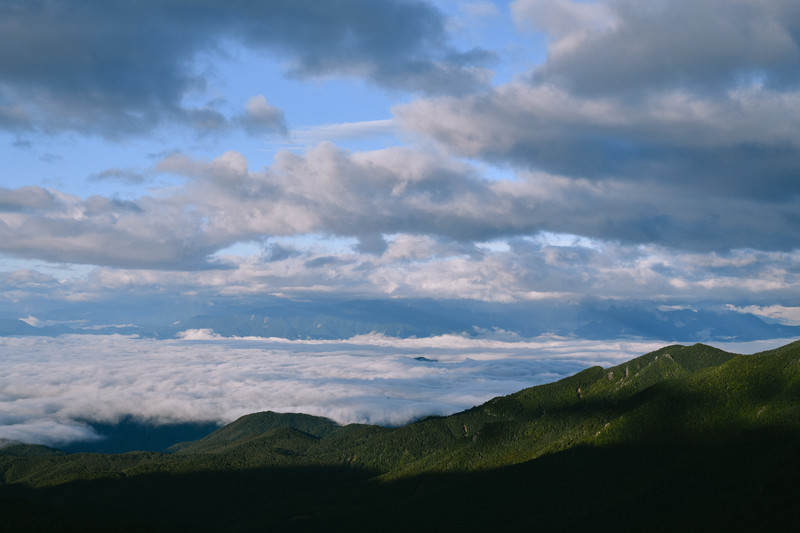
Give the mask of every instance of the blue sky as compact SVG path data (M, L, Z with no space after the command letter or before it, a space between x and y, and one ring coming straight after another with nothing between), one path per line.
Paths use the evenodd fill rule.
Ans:
M702 308L740 312L789 325L800 325L800 76L800 12L790 0L611 1L525 0L487 2L384 0L241 2L164 2L2 2L0 12L0 244L0 308L8 319L89 302L124 304L127 294L152 295L153 302L193 296L235 303L239 296L443 299L488 302L648 301L653 307Z

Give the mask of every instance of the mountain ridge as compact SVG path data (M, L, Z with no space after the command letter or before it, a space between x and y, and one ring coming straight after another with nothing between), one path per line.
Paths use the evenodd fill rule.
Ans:
M247 415L196 441L173 446L170 453L134 452L122 454L46 454L40 447L30 453L16 446L14 454L0 451L0 501L37 502L63 510L63 501L80 502L78 486L105 501L105 492L129 495L132 488L151 481L194 493L187 486L189 478L246 516L243 523L279 525L291 531L291 517L275 521L239 508L242 488L231 488L236 497L220 495L218 487L238 480L291 507L307 509L315 525L337 520L351 528L363 529L341 514L357 505L344 497L371 502L374 508L356 507L367 516L379 519L379 509L391 513L393 502L405 502L429 518L435 511L422 494L437 495L452 505L473 499L475 494L511 517L511 523L532 524L518 508L507 506L501 495L520 506L529 493L558 508L576 512L574 505L553 501L541 484L554 484L554 491L569 500L570 489L582 494L587 490L603 491L604 478L612 475L616 485L610 492L640 503L631 530L652 526L652 515L676 526L678 522L653 502L642 501L642 494L657 494L662 483L692 518L713 525L707 513L721 513L729 500L762 516L767 511L789 516L780 504L793 490L793 477L800 469L800 344L799 340L776 349L749 355L732 354L706 345L670 345L610 368L592 367L555 382L524 389L449 416L430 417L396 428L351 424L342 426L328 419L304 414L263 412ZM177 510L145 513L145 530L156 524L180 525ZM600 477L581 480L585 488L570 487L561 473L584 471ZM467 529L490 526L486 521L464 522L448 507L443 516ZM539 507L545 523L556 518L547 507ZM613 467L615 461L636 466L636 472ZM311 486L292 485L300 479L312 479ZM119 517L105 516L102 524L115 524ZM756 486L759 494L738 493L743 491ZM689 479L672 478L672 469ZM85 515L70 517L83 525ZM273 483L286 483L285 494ZM400 517L396 525L413 525ZM603 508L585 503L596 513ZM602 496L603 505L614 504ZM708 486L722 493L708 493Z
M597 340L630 337L652 339L708 342L712 341L792 338L800 335L800 326L776 323L764 317L715 306L692 308L670 308L641 301L618 302L587 298L580 301L557 304L551 301L498 303L469 300L323 298L313 301L273 297L233 305L222 302L191 303L161 302L155 308L142 302L122 308L100 302L88 303L56 309L32 309L38 328L18 318L18 309L0 309L0 336L17 335L55 336L66 334L113 334L138 335L150 338L174 338L187 329L209 329L225 337L247 336L284 338L294 340L312 339L339 340L374 332L397 338L425 337L449 334L479 335L499 329L527 338L550 334Z

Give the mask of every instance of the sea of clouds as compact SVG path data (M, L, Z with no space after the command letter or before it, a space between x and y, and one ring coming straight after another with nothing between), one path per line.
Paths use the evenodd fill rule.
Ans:
M195 421L231 422L242 415L259 411L300 412L329 417L340 423L402 424L423 416L456 412L524 388L553 381L593 365L609 366L659 348L668 343L636 340L594 341L547 336L527 340L513 337L476 338L451 335L426 338L398 339L372 333L343 340L290 340L274 338L225 338L206 330L189 330L176 339L160 340L117 335L68 335L57 337L0 337L0 439L52 445L100 438L88 422L114 422L127 415L156 424ZM740 353L750 353L784 344L779 340L716 346Z

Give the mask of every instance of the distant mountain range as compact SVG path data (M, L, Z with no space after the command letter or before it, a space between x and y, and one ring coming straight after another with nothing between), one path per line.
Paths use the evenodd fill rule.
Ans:
M0 519L8 531L119 530L133 531L460 530L566 530L583 529L624 531L775 530L794 519L800 470L800 341L752 356L731 354L705 345L669 346L611 368L593 367L557 382L529 388L447 417L432 417L397 428L353 424L342 426L324 418L301 414L255 413L192 441L175 444L165 453L73 454L40 446L10 445L0 450Z
M622 303L609 301L492 303L460 300L340 299L291 300L272 297L246 304L168 306L155 312L136 305L125 307L97 303L77 304L85 307L43 311L32 325L17 318L0 318L0 335L57 335L67 333L99 334L118 333L170 339L186 329L209 329L223 336L252 336L294 339L341 339L374 332L395 337L424 337L445 334L480 335L499 331L524 337L552 334L592 339L631 337L687 342L792 338L800 336L800 327L767 322L757 316L717 307L710 309L677 309L641 302Z

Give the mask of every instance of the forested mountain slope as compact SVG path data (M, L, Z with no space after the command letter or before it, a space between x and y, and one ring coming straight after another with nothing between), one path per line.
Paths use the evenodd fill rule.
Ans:
M175 445L170 453L66 454L40 447L18 445L0 449L0 510L7 524L32 530L128 528L134 530L318 529L324 526L354 529L498 528L494 517L503 517L502 524L559 529L582 526L620 530L724 529L777 523L791 516L800 459L800 341L755 355L734 355L704 345L669 346L611 368L592 367L558 382L529 388L447 417L432 417L398 428L357 425L340 426L327 419L299 414L257 413L242 418L197 441Z

